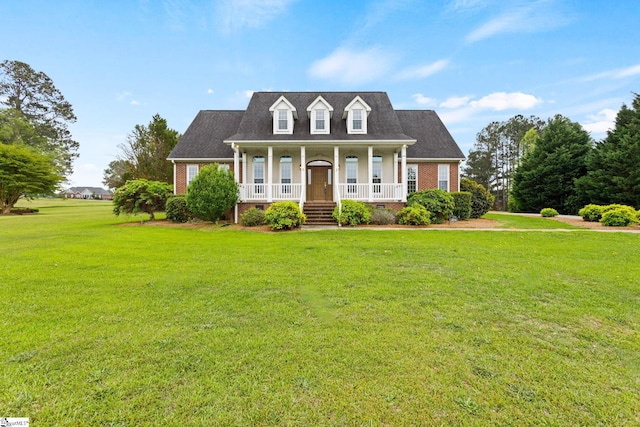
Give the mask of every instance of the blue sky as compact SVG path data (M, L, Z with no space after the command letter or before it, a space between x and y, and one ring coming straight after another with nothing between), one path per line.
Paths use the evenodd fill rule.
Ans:
M604 137L622 103L631 104L634 92L640 92L640 8L635 0L606 1L550 0L529 1L457 0L426 1L410 0L201 0L122 0L100 1L72 0L3 0L0 4L0 59L19 60L48 75L74 108L78 121L71 128L74 138L82 144L70 185L101 186L103 169L120 153L118 147L137 124L147 124L156 113L167 119L169 126L183 133L200 109L245 109L252 91L349 91L365 90L386 91L396 109L435 109L466 155L475 141L475 134L493 120L503 121L517 114L534 115L546 119L558 113L582 124L596 140Z

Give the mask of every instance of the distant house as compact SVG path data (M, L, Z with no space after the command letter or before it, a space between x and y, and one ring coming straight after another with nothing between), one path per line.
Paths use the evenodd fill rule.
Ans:
M72 187L63 192L64 198L86 199L113 200L113 194L109 191L99 187Z
M409 194L423 189L438 188L448 191L459 191L459 167L465 156L436 113L430 110L394 110L386 92L255 92L245 111L204 110L199 112L167 159L174 163L174 193L183 194L202 166L214 163L233 171L240 188L240 200L236 207L234 217L252 207L265 209L274 201L289 200L299 203L311 223L319 205L329 212L344 199L364 201L378 207L402 208Z

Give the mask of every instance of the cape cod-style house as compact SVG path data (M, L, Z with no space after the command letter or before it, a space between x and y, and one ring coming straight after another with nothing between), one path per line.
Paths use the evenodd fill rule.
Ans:
M411 192L436 187L448 191L459 191L459 168L464 155L436 113L430 110L394 110L385 92L255 92L245 111L211 110L200 111L168 158L174 164L174 193L184 195L190 182L204 165L217 163L233 172L240 189L240 200L234 212L235 223L241 213L252 207L266 209L272 202L288 200L300 203L311 222L320 220L344 199L364 201L379 207L402 208Z

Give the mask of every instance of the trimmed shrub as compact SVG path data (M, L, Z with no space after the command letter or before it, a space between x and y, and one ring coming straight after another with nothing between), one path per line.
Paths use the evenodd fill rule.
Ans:
M472 207L472 193L467 191L455 192L450 193L454 200L454 207L453 214L457 219L462 220L467 220L471 217Z
M589 204L579 210L578 214L582 217L584 221L593 222L598 222L602 218L602 214L603 206L593 204Z
M113 200L113 212L117 216L123 213L136 215L141 212L149 214L151 221L155 220L154 212L165 210L166 202L172 191L172 187L168 183L157 181L151 181L142 179L130 180L116 190Z
M621 205L617 205L617 207L608 210L603 213L599 222L605 226L628 226L639 222L637 217L638 213L632 207Z
M552 208L543 208L540 212L541 216L544 217L553 217L558 216L558 211Z
M296 228L305 223L306 219L305 215L302 213L298 204L292 201L274 202L265 212L265 220L272 230L283 230Z
M248 227L259 226L266 224L265 213L263 210L253 207L242 214L240 218L241 224Z
M425 207L420 204L414 204L414 205L406 207L397 212L398 223L405 225L429 225L430 223L431 214Z
M413 193L408 200L407 205L410 206L417 204L424 206L431 216L430 221L432 223L440 224L449 219L453 212L454 208L454 200L451 194L443 190L437 189L431 189Z
M387 209L374 209L371 213L370 223L378 225L387 225L396 223L396 214L394 210L386 208Z
M227 170L219 168L219 164L215 163L201 168L197 176L192 180L187 189L186 201L188 209L195 215L204 220L215 222L224 217L226 211L234 207L238 200L239 196L239 191L238 184L234 181L233 173Z
M185 223L192 219L193 219L193 215L187 207L186 203L185 196L179 195L180 196L175 196L168 199L165 206L166 216L166 220L176 223Z
M333 218L340 224L353 226L361 224L368 224L371 217L371 213L368 207L362 202L350 200L342 200L341 213L336 205L336 207L333 212Z
M495 201L495 196L490 193L484 186L468 178L462 178L460 182L460 187L461 191L470 192L472 196L471 206L472 204L471 218L480 218L491 209Z

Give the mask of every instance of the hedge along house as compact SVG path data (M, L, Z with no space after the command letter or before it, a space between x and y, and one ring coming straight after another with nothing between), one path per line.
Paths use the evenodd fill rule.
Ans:
M379 207L403 208L410 193L423 189L438 188L448 191L459 191L459 168L464 156L437 114L430 110L394 110L385 92L255 92L245 111L201 110L167 159L174 163L174 193L184 195L190 182L204 165L217 163L233 172L240 189L240 200L235 209L234 219L251 207L266 209L273 202L287 200L299 203L307 215L310 223L324 217L345 199L363 201Z

